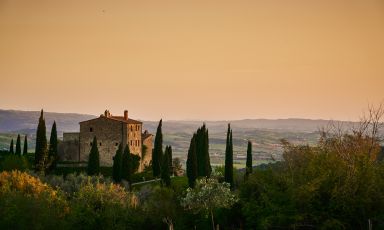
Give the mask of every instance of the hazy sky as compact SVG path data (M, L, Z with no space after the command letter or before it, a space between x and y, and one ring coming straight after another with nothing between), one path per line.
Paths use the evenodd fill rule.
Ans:
M356 120L368 103L376 104L384 99L384 0L281 0L220 1L179 0L173 1L155 0L151 1L103 0L0 0L0 109L36 110L43 108L48 111L100 114L108 107L114 115L122 112L125 108L129 110L131 117L143 119L205 119L282 118L293 117Z

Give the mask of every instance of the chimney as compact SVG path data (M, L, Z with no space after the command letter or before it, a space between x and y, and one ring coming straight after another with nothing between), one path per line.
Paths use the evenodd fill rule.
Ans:
M128 120L128 110L125 110L124 113L124 119L127 120Z

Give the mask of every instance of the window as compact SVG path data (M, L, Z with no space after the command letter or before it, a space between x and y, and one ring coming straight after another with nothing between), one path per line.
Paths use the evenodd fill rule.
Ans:
M90 146L92 146L92 142L90 142Z
M90 128L90 132L93 132L93 128L91 126Z
M131 139L130 144L132 147L133 145L133 141Z
M115 146L118 146L118 143L116 141Z
M99 145L102 146L102 143L100 141Z
M133 131L133 126L130 126L131 132Z

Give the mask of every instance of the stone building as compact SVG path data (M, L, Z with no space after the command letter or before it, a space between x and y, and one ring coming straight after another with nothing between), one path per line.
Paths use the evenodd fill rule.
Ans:
M107 109L104 114L97 118L80 122L80 133L63 133L63 141L59 148L59 155L62 161L75 161L84 162L88 161L88 157L92 146L93 138L96 136L100 158L100 165L105 166L112 166L113 162L113 158L120 143L124 146L128 145L132 154L140 155L141 161L139 171L143 170L145 166L149 164L151 160L152 144L153 135L148 133L148 131L142 131L142 123L143 122L128 118L128 110L124 111L124 116L113 116Z

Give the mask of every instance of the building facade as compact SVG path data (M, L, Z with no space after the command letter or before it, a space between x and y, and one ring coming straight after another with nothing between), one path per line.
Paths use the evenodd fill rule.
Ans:
M93 143L93 138L96 136L100 159L100 165L105 166L112 166L113 162L113 158L120 144L122 144L124 149L127 144L131 153L140 156L141 160L139 170L142 171L151 161L152 144L153 136L146 131L143 132L143 122L128 118L128 111L124 111L124 116L113 116L107 109L100 117L85 121L80 122L80 133L64 133L63 138L63 144L59 149L59 154L62 160L67 160L83 162L88 161L89 154ZM77 143L78 147L77 155L73 152Z

